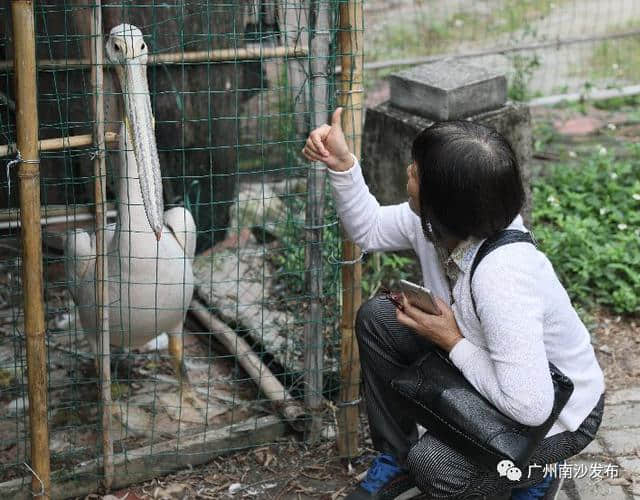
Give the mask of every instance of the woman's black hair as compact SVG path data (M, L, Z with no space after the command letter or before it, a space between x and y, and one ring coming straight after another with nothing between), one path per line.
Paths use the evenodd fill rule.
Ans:
M508 141L494 129L468 121L447 121L435 123L418 134L412 144L412 156L417 165L419 184L420 209L423 228L428 235L430 226L438 237L445 236L463 240L469 237L486 238L507 227L521 210L525 199L525 194L517 158Z

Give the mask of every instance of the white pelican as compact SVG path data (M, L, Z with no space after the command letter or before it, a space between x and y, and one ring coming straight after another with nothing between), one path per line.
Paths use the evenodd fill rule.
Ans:
M109 321L111 345L126 348L139 347L163 332L169 334L169 349L180 383L188 382L183 358L182 329L185 315L192 297L194 284L192 265L196 243L196 227L191 213L180 207L163 212L162 182L154 132L154 122L151 107L146 72L148 49L140 30L133 25L121 24L112 29L106 45L107 59L114 65L120 82L124 103L124 112L119 141L120 178L117 205L118 221L106 229L109 276ZM71 262L68 271L71 293L79 309L80 320L93 349L97 352L95 284L95 236L79 230L66 240L65 254ZM197 402L190 385L186 384L181 392Z

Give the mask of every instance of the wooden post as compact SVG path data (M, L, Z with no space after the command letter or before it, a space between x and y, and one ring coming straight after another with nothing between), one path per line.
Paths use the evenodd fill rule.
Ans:
M324 221L324 186L326 167L318 162L313 162L309 169L307 177L307 202L305 224L306 247L305 252L305 278L309 303L304 329L305 349L305 402L312 416L308 437L312 443L318 438L322 426L321 411L324 401L322 393L323 389L324 333L322 301L323 285L323 257L322 253ZM308 19L315 23L310 25L309 72L311 129L327 122L329 48L331 40L329 29L330 22L329 3L325 0L311 0Z
M47 412L48 388L43 289L42 245L40 219L40 188L38 138L38 126L35 37L33 2L29 0L11 0L13 26L17 145L21 160L19 168L22 251L23 255L22 270L24 293L24 319L28 373L28 393L31 440L32 484L33 495L48 499L50 495L50 459Z
M102 433L104 485L107 490L111 488L114 473L113 458L113 443L111 431L111 403L110 339L108 306L109 302L108 271L108 257L105 242L105 229L107 224L105 146L104 115L103 66L104 62L102 32L101 0L94 0L91 15L91 78L93 90L93 108L94 120L93 139L96 150L94 161L94 182L95 204L96 248L95 274L96 320L99 368L102 408Z
M341 326L341 361L340 365L341 381L337 442L339 454L343 457L355 457L358 453L359 410L357 405L360 383L360 364L358 347L354 333L355 318L362 301L360 249L343 232L342 309ZM351 0L340 4L340 20L339 43L341 66L340 104L344 107L342 115L342 127L350 149L356 157L360 158L362 129L363 107L363 0Z

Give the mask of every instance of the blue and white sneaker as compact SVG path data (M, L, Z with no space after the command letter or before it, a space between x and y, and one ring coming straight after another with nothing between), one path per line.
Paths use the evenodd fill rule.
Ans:
M511 495L511 500L556 500L563 483L563 478L550 474L545 476L541 482L526 488L521 488L513 489Z
M421 491L417 488L412 480L409 476L408 471L398 465L394 457L388 454L380 454L373 462L364 480L360 482L356 488L347 496L345 500L408 500L422 495Z

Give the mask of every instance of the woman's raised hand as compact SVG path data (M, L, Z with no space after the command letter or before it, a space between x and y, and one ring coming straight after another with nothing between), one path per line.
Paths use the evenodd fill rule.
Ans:
M344 171L348 170L353 166L354 160L348 148L341 125L341 115L343 108L339 107L333 113L330 125L325 124L313 130L310 134L301 153L310 161L319 161L323 163L332 170L339 171Z

